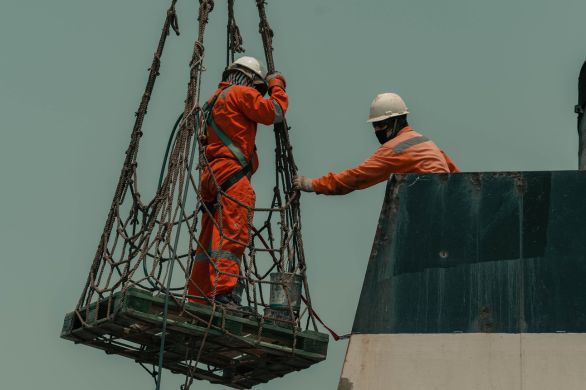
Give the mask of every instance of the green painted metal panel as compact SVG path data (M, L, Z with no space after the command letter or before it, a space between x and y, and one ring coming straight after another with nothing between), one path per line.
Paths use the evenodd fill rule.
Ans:
M550 332L586 332L586 295L584 288L586 277L586 210L586 172L562 171L558 172L532 172L407 175L395 176L389 182L353 328L354 333Z

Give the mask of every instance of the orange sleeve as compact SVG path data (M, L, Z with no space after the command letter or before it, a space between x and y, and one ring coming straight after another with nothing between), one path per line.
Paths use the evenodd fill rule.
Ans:
M249 119L255 122L266 125L281 122L288 107L288 96L283 88L276 86L271 89L271 97L265 100L255 88L245 87L239 87L236 101L238 106L244 115Z
M454 173L461 172L460 168L456 165L452 159L442 150L441 151L441 152L444 158L448 165L450 174L451 173Z
M312 184L313 188L316 193L331 195L343 195L355 190L364 189L379 183L388 179L393 172L397 171L400 164L398 160L394 158L391 149L384 147L379 147L376 152L367 159L357 166L338 173L331 172L324 176L312 180Z

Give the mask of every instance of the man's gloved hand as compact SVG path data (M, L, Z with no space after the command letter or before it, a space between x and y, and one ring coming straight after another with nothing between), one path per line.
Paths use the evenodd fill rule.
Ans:
M274 72L268 75L267 74L266 80L268 84L269 88L269 91L271 91L273 87L278 86L282 88L284 91L286 88L286 81L284 77L281 73L277 72Z
M312 179L309 178L304 176L295 176L293 180L293 185L295 189L300 190L306 192L314 192L314 190L312 184Z

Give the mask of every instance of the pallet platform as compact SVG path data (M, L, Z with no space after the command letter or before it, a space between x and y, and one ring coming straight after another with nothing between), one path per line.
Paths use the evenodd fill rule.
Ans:
M183 310L170 299L165 342L164 367L174 372L239 389L244 389L308 367L325 359L327 354L328 334L282 326L262 320L261 316L252 315L244 318L241 313L217 309L213 314L210 305L187 303ZM164 296L154 296L144 290L130 289L123 294L119 292L99 304L94 303L78 312L71 312L65 316L61 337L68 340L104 350L107 354L115 354L127 357L144 364L158 364L164 300ZM201 353L198 367L190 367L190 360L196 360L201 347ZM80 320L79 315L84 319L85 324Z

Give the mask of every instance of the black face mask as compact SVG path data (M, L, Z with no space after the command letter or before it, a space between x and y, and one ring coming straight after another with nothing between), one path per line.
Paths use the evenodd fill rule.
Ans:
M388 131L388 129L383 129L385 130L375 131L375 134L378 140L381 145L385 143L392 138L387 135Z
M375 134L380 144L383 144L395 137L402 128L409 126L405 115L397 117L389 118L382 121L374 122L373 127L375 130Z
M266 83L262 82L255 82L253 86L261 95L261 96L265 96L268 91L268 88Z
M380 144L383 144L389 140L394 137L397 124L396 118L389 118L384 120L372 123L373 127L375 130L375 134Z

